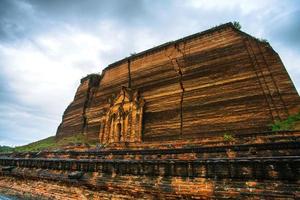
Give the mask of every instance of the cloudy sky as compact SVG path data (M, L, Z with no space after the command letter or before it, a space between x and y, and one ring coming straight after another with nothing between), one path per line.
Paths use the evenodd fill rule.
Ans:
M0 145L21 145L56 134L57 127L60 122L63 111L72 100L79 82L80 78L90 73L100 72L104 67L113 62L129 55L175 39L192 34L229 21L239 21L242 26L242 30L256 37L267 39L280 55L299 93L300 89L300 0L257 0L233 0L227 1L205 0L143 0L49 0L0 0Z

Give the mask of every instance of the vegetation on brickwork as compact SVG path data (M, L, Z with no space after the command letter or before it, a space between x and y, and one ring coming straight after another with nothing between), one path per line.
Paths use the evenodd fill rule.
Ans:
M7 146L0 146L0 153L5 152L12 152L14 148Z
M230 133L228 132L226 132L223 136L224 141L227 142L231 142L235 140L234 136Z
M275 123L271 125L272 130L274 131L287 130L291 130L300 129L299 124L300 126L300 112L297 113L297 114L289 116L286 120L280 121L275 121Z
M74 146L83 144L85 145L94 146L95 144L94 142L87 140L87 138L82 134L77 134L77 135L66 137L60 138L58 139L53 136L34 142L27 145L22 146L18 146L14 148L10 147L10 151L6 151L6 152L10 152L14 151L19 152L24 152L48 150L53 150L60 149L67 146Z
M234 20L233 25L236 29L241 30L242 27L239 22L235 21Z
M257 39L261 42L268 43L268 40L263 38L259 38Z
M55 137L53 136L51 137L50 137L34 142L27 145L15 147L14 151L38 151L46 149L49 149L56 146L55 139Z
M238 21L234 21L232 22L234 27L239 30L241 30L242 26L241 25ZM266 43L268 43L268 40L263 38L255 38L261 42Z
M103 144L97 143L96 146L97 149L99 149L105 148L109 145L107 144Z

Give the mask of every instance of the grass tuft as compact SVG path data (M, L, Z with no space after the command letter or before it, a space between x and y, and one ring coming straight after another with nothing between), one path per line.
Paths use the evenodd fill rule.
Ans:
M227 142L231 142L235 140L234 136L230 133L228 132L224 134L223 137L224 141Z
M15 147L14 150L14 151L21 152L30 152L34 151L51 150L55 150L60 149L67 146L71 146L81 144L91 145L95 145L94 143L88 140L87 139L83 134L76 134L78 135L69 136L57 139L55 136L53 136L34 142L27 145Z
M280 121L275 121L275 123L271 125L272 131L290 130L294 130L298 128L297 126L299 125L300 121L300 112L297 113L297 114L289 116L286 120Z
M13 152L14 147L13 149L13 147L5 146L0 146L0 153L6 153Z

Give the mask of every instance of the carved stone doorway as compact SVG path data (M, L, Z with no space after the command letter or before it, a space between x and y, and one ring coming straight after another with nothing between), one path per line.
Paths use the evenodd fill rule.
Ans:
M123 87L122 88L118 96L112 101L111 101L110 106L106 113L102 115L100 123L104 125L100 127L99 139L102 144L121 142L141 142L142 136L142 126L143 108L145 103L142 97L140 97L138 92L129 88Z

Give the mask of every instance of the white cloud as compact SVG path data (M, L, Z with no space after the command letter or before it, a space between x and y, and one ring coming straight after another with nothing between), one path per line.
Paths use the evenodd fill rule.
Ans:
M287 71L288 71L289 75L293 82L298 92L299 95L300 93L300 64L299 53L291 49L281 46L280 49L279 47L277 52L278 52Z
M113 51L115 47L111 45L109 41L102 40L101 36L97 37L94 35L74 29L67 28L57 33L46 34L38 37L33 41L24 40L13 45L0 45L1 62L6 64L1 69L5 75L10 80L8 83L15 93L21 102L30 105L34 105L39 107L47 112L52 112L56 113L62 109L74 94L74 85L78 85L80 78L89 73L102 71L98 64L108 62L101 57L101 53ZM59 110L55 109L59 106Z
M47 34L37 37L34 41L23 40L13 44L0 44L1 72L9 81L6 82L7 86L11 89L18 104L23 105L23 108L10 104L1 107L1 123L6 132L14 131L14 137L22 137L24 142L28 142L55 134L56 128L60 122L62 113L73 97L80 80L84 76L89 73L101 71L99 64L104 62L101 57L101 52L113 50L108 41L103 41L100 37L74 29L67 28L61 32ZM34 107L34 111L29 109ZM20 145L20 141L15 143ZM23 123L31 121L31 123Z
M40 139L47 137L50 135L54 135L56 128L57 124L56 120L49 116L45 112L41 113L39 109L33 109L26 107L15 105L17 104L9 103L4 105L0 105L0 119L1 117L0 124L1 129L0 145L10 145L12 146L17 145L21 145Z
M189 0L184 2L187 4L185 5L195 8L206 10L222 11L227 10L238 10L244 15L253 14L257 14L258 11L261 16L261 14L265 14L271 10L276 9L281 6L285 4L286 3L280 3L283 1L275 0L263 0L265 1L257 0L232 0L228 1L212 0L206 1L208 0ZM273 4L276 4L280 6L269 6Z

